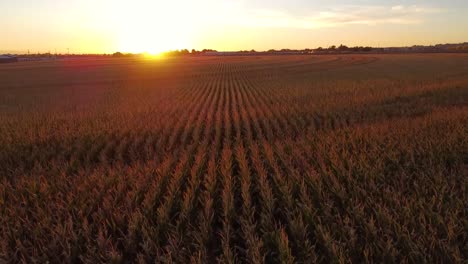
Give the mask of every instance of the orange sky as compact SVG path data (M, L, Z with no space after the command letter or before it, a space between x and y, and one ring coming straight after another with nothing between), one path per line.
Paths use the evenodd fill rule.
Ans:
M228 50L254 49L259 50L290 48L311 48L336 44L383 46L400 46L418 44L431 44L468 41L468 20L465 15L468 10L467 1L409 1L403 5L397 1L384 0L368 1L315 1L298 0L282 1L278 0L224 1L205 0L195 1L184 0L166 1L158 0L112 1L72 0L68 1L52 0L35 1L31 0L1 1L0 10L7 10L0 18L4 36L0 40L0 52L9 51L13 53L40 52L67 52L68 47L72 53L146 52L157 53L165 50L186 48Z

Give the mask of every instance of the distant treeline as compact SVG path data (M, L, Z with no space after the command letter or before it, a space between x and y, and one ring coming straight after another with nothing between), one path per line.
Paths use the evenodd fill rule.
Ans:
M320 47L315 50L315 52L333 52L337 51L342 52L369 52L374 50L375 48L368 46L359 46L349 47L345 45L343 45L337 46L333 45L328 48L324 48Z
M265 51L257 51L253 49L249 50L231 51L219 51L212 49L208 49L198 50L194 49L190 50L186 49L172 50L161 53L166 56L185 56L208 55L276 55L299 54L336 54L359 53L435 53L439 52L456 53L463 53L468 52L468 42L464 43L454 44L440 44L427 46L419 45L404 47L388 47L380 48L368 46L347 46L342 44L338 46L334 45L327 47L319 47L315 49L306 48L304 49L272 49ZM54 54L49 52L47 53L41 53L17 55L19 57L26 60L43 59L49 59L75 57L132 57L144 55L142 54L116 52L112 54Z
M177 56L196 55L210 53L215 53L218 51L211 49L204 49L200 51L193 49L190 51L187 49L182 49L180 50L172 50L164 52L161 53L164 55L173 56ZM117 57L123 57L130 56L139 55L141 54L125 53L117 52L112 55L112 56Z

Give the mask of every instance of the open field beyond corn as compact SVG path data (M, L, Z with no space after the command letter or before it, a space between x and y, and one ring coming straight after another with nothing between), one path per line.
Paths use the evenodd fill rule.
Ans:
M0 65L0 262L110 262L243 263L386 262L445 263L464 262L468 257L468 55L374 55L195 57L148 60L122 58L78 59Z

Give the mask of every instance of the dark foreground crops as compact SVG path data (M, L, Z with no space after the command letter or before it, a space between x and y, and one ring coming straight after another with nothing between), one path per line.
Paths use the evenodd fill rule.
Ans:
M96 263L101 262L252 263L423 262L454 263L467 261L468 93L468 55L351 56L201 57L155 61L120 59L69 60L52 62L28 62L0 67L0 262Z

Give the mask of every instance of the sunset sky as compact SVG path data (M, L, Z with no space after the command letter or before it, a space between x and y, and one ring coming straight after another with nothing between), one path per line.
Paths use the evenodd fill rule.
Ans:
M115 0L6 0L0 1L1 23L0 52L23 53L28 52L67 52L67 48L74 53L146 52L155 53L172 49L197 49L210 48L220 50L231 50L252 49L261 50L287 48L299 49L344 44L350 45L399 46L418 44L454 43L468 41L468 1L464 0L437 1L433 0L420 1L362 0L357 1L339 0L324 1L314 0L198 0L174 0L170 1L154 0L135 0L131 1Z

